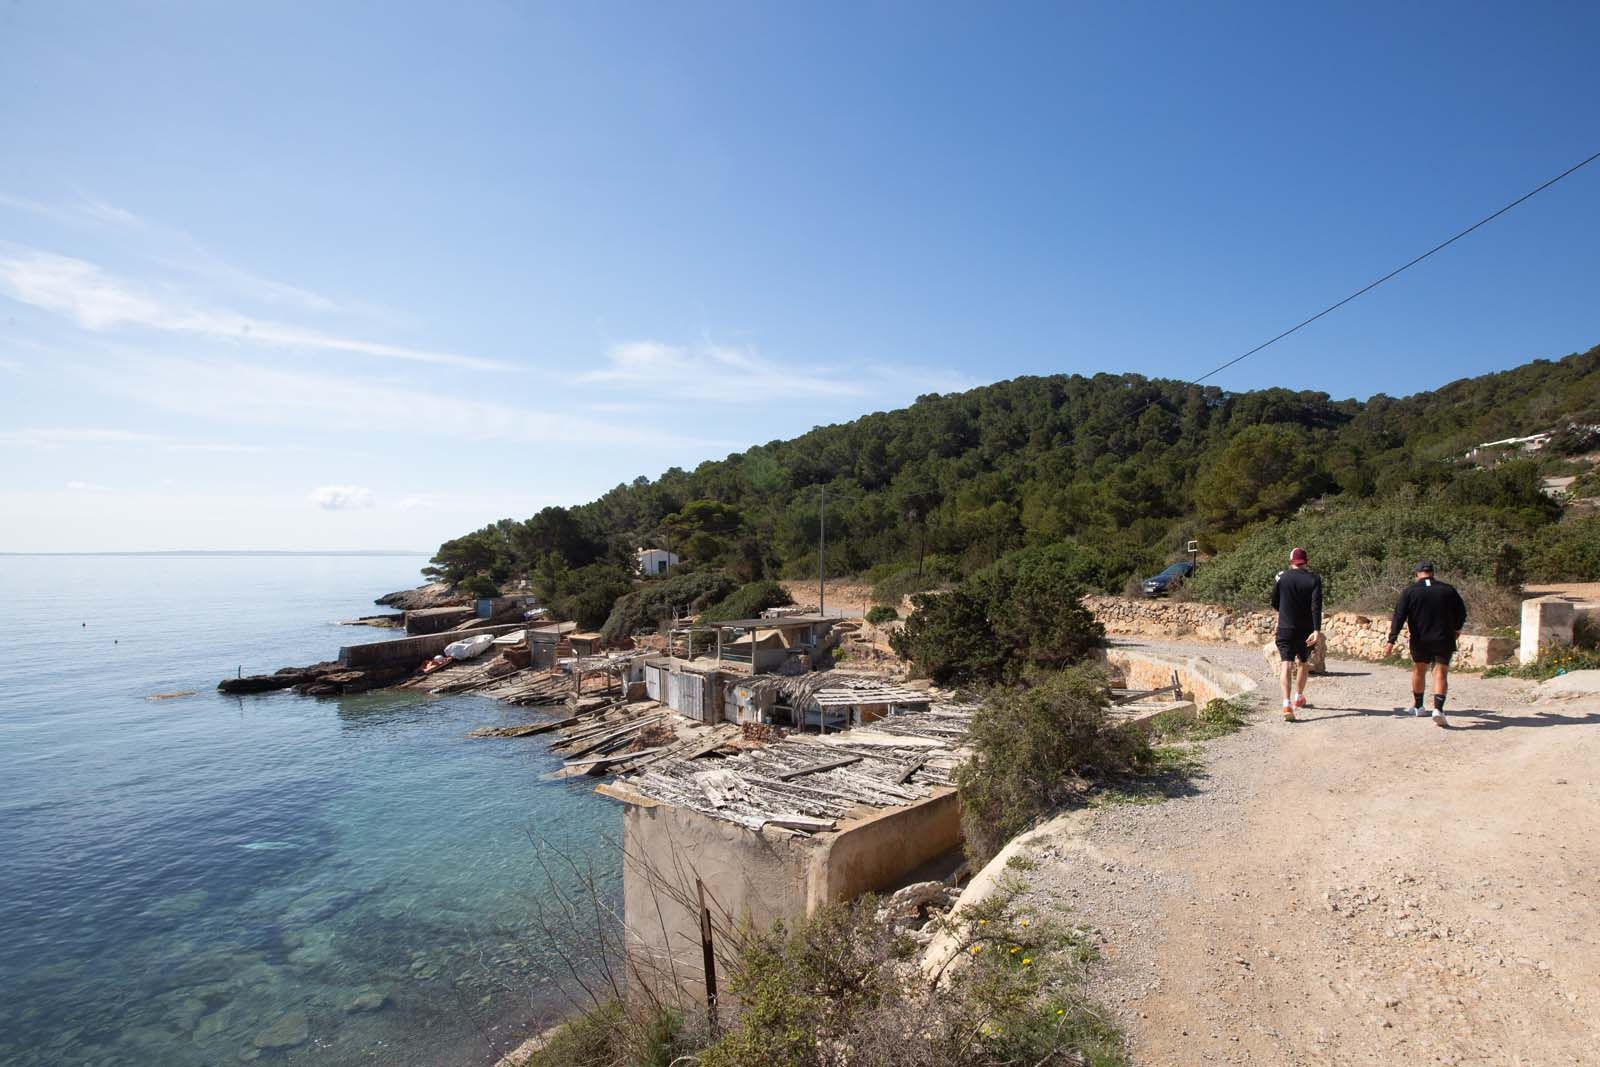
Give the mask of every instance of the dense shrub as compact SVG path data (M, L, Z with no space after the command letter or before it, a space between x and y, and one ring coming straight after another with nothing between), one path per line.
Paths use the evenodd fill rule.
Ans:
M702 613L702 621L723 621L756 618L766 609L792 605L795 601L785 588L776 581L765 580L747 583Z
M1546 527L1533 541L1527 563L1527 577L1534 581L1600 581L1600 513Z
M475 597L491 597L498 596L500 591L496 583L486 575L476 574L461 581L457 586L457 591L465 595Z
M1149 769L1154 758L1148 742L1140 731L1115 724L1108 712L1105 675L1097 667L1081 666L1043 678L1027 689L995 692L972 719L971 732L972 757L957 772L966 847L975 864L985 862L1014 836L1067 801L1093 780Z
M596 629L606 620L617 600L631 591L634 583L627 574L613 564L601 562L573 569L563 567L550 556L545 561L550 564L535 573L535 589L556 618L573 621L586 630Z
M997 680L1015 676L1029 666L1057 667L1075 663L1104 642L1104 628L1083 605L1081 599L1088 586L1102 583L1106 571L1096 555L1075 545L1059 544L1018 550L974 574L949 593L913 595L913 611L903 628L891 638L891 648L936 682Z
M966 590L959 588L948 593L936 594L920 593L912 596L913 611L902 628L890 636L890 645L896 654L910 661L918 671L940 684L970 679L991 679L1000 677L1012 660L1011 651L1001 647L989 627L985 604Z
M905 597L946 585L959 579L961 573L952 560L937 556L925 559L920 575L917 566L896 564L873 568L866 576L872 583L872 599L874 603L897 607Z
M631 634L641 628L653 627L674 616L699 612L732 594L739 587L734 579L725 574L716 572L699 572L677 575L646 583L616 601L601 629L602 636L608 640Z
M1319 512L1305 512L1286 522L1254 531L1233 549L1202 565L1186 588L1192 598L1258 609L1267 604L1275 574L1286 568L1291 547L1302 546L1309 551L1311 568L1323 576L1326 604L1330 609L1389 604L1412 579L1412 567L1420 558L1434 561L1441 579L1459 584L1470 578L1501 585L1516 583L1522 575L1522 550L1503 524L1485 518L1464 516L1458 509L1442 503L1422 501L1409 490L1382 504L1335 505Z
M900 617L895 607L885 605L877 605L868 609L865 615L865 621L870 624L879 625L896 620Z
M1068 1064L1114 1067L1125 1063L1120 1035L1085 999L1083 963L1089 952L1078 937L1055 926L1047 917L1017 915L1004 897L981 904L962 942L961 966L949 968L932 987L908 961L916 946L885 923L870 896L854 907L832 904L792 929L781 926L748 936L731 970L729 986L742 1008L725 1037L697 1057L698 1067L839 1067L850 1063L873 1067L999 1067L1003 1065Z

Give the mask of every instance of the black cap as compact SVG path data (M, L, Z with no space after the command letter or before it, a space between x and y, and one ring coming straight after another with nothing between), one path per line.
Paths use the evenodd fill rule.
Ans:
M1413 569L1415 573L1429 572L1430 573L1435 570L1433 562L1424 560L1418 562Z

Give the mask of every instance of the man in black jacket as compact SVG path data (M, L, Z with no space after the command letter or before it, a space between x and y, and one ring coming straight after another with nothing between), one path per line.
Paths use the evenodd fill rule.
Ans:
M1436 726L1449 726L1443 711L1448 688L1448 667L1467 614L1464 602L1454 587L1433 577L1434 567L1430 561L1420 561L1415 566L1416 582L1402 592L1392 617L1385 656L1390 655L1402 626L1409 628L1410 651L1413 663L1412 676L1413 716L1421 716L1428 667L1432 665L1434 686L1432 718Z
M1281 675L1284 721L1294 722L1296 709L1308 706L1304 693L1308 679L1310 648L1319 641L1322 616L1322 583L1320 577L1309 570L1307 552L1297 546L1290 554L1290 568L1276 575L1270 602L1279 615L1275 640L1282 664ZM1296 665L1298 664L1298 685L1294 686Z

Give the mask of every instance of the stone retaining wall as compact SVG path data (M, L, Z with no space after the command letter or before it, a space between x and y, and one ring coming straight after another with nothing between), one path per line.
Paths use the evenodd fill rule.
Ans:
M1276 615L1269 611L1233 611L1219 605L1158 599L1135 599L1107 596L1087 596L1083 602L1111 634L1168 638L1191 636L1258 647L1272 641L1276 626ZM1388 618L1341 612L1324 615L1324 634L1329 652L1353 658L1373 660L1380 659L1388 630ZM1516 651L1516 640L1463 633L1458 641L1457 665L1482 668L1509 660Z

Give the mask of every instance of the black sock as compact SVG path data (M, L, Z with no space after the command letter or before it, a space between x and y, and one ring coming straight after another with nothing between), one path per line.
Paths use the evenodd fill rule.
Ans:
M1420 709L1423 707L1424 697L1424 692L1414 692L1413 695L1415 708Z
M1433 706L1436 711L1442 712L1446 699L1445 695L1436 693L1433 697Z

